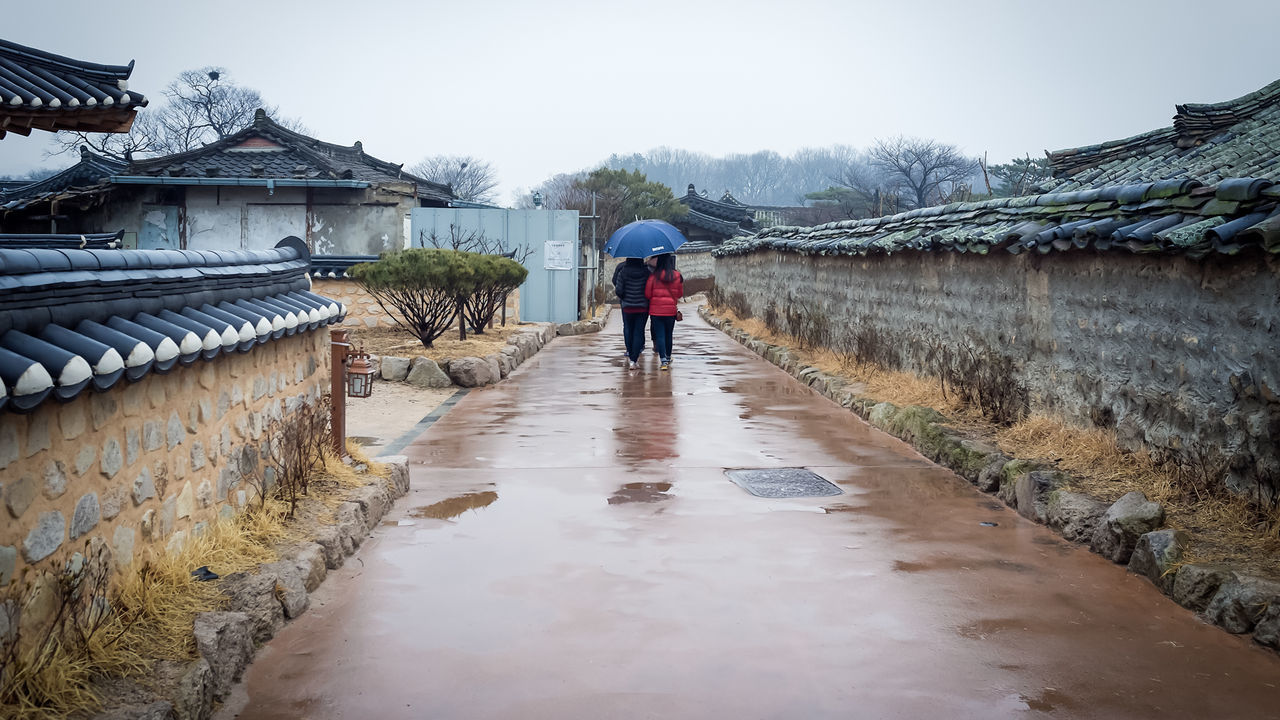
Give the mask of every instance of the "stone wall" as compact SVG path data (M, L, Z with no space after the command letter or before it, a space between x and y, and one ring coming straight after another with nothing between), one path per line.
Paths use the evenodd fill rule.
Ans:
M1204 450L1222 451L1233 460L1227 483L1239 493L1276 492L1280 469L1274 438L1280 435L1280 265L1273 257L1227 256L1197 261L1179 257L1112 252L1041 255L934 253L909 252L860 258L759 252L716 259L716 283L725 297L735 299L757 317L773 316L781 325L804 316L819 318L838 347L874 342L878 353L907 369L936 375L943 359L974 358L969 369L1010 366L1003 386L1023 396L1031 411L1052 414L1080 424L1114 428L1123 444L1181 453L1193 459Z
M685 279L686 296L706 291L715 284L715 263L710 253L691 253L687 254L677 254L677 268ZM616 267L621 263L621 259L605 257L601 264L600 279L604 287L605 297L616 303L611 280Z
M95 536L107 542L118 565L127 566L151 548L180 543L220 515L234 513L250 499L233 460L245 445L262 441L267 423L290 412L303 400L313 401L328 389L328 337L322 330L278 339L244 353L227 354L161 375L152 373L135 384L122 383L103 393L84 393L65 405L48 401L30 415L0 413L0 493L4 522L0 524L0 586L27 566L51 562Z
M348 278L313 278L312 292L337 300L347 306L347 315L342 324L347 327L386 328L396 328L394 320L383 309L357 282ZM519 323L519 289L507 298L507 323ZM495 317L495 322L499 322L501 318L500 314Z

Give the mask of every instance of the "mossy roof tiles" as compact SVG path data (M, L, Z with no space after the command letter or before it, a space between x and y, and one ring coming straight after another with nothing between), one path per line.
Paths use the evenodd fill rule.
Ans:
M1049 154L1054 177L1040 194L920 209L881 218L845 221L806 228L774 226L752 237L731 240L713 252L719 257L769 249L822 254L865 254L937 249L970 252L1002 248L1012 253L1074 251L1087 248L1201 256L1211 252L1234 254L1252 246L1268 253L1280 253L1280 87L1280 80L1258 91L1226 103L1178 106L1174 126L1115 141Z

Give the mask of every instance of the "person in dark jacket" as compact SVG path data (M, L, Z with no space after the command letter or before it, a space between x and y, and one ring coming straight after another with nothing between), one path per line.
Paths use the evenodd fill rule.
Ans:
M668 253L657 257L654 271L646 283L645 295L649 302L648 309L651 324L655 329L654 339L661 362L660 370L670 370L674 327L679 313L678 302L683 296L683 279L675 265L675 254Z
M638 360L645 348L644 331L648 316L649 302L645 295L645 290L649 275L649 270L640 258L626 258L615 270L612 280L616 295L620 303L623 316L623 334L630 368L635 369L639 367Z

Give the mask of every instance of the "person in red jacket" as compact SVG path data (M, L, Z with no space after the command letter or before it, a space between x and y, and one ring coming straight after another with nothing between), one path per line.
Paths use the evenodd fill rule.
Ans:
M683 296L683 277L676 268L674 253L657 256L653 273L648 279L645 290L646 297L649 301L649 312L651 327L654 332L653 336L661 362L661 370L670 370L674 328L678 313L678 302Z

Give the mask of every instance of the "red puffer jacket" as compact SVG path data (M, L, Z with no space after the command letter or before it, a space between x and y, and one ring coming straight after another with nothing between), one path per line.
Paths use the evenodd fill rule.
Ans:
M683 296L683 277L677 270L674 279L670 282L663 282L656 273L649 277L646 285L645 294L649 301L649 315L654 316L676 316L678 300Z

